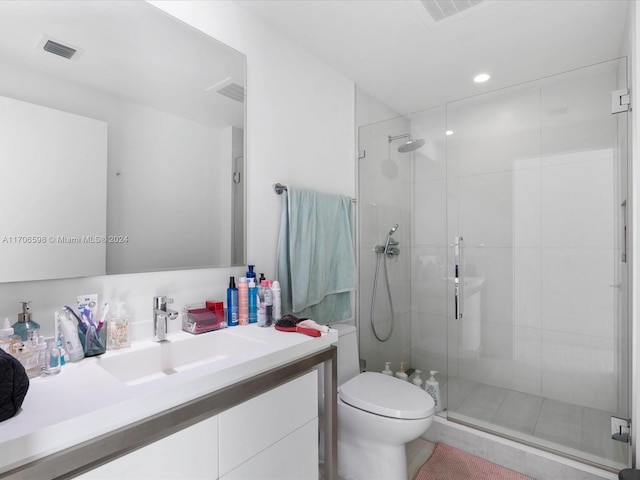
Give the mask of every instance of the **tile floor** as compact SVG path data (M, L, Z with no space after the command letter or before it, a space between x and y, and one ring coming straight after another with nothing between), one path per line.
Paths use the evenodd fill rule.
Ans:
M615 468L624 468L627 463L627 444L610 439L610 418L614 413L574 405L559 401L464 380L453 378L449 380L449 418L495 430L503 434L511 436Z

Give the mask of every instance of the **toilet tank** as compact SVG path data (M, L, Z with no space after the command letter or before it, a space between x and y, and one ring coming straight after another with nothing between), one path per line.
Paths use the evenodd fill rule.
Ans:
M332 324L331 328L338 330L339 338L337 348L337 374L338 378L337 384L341 385L352 378L356 376L360 373L359 362L359 357L357 339L357 332L355 326L344 324Z

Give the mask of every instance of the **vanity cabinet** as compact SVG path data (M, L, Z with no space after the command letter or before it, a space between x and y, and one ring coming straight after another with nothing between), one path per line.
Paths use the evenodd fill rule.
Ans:
M318 478L318 415L317 372L313 370L292 380L198 423L77 477L83 479L204 479L239 480L262 479L293 479L298 480Z

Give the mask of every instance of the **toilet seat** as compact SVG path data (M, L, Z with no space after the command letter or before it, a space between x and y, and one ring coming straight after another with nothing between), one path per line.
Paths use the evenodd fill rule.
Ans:
M425 391L412 384L394 377L373 372L364 372L351 379L339 387L338 394L343 402L356 408L381 416L402 419L420 419L432 416L435 412L435 404L432 397Z

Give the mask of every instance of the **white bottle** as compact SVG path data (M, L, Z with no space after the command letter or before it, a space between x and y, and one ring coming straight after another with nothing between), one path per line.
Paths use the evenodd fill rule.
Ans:
M395 376L400 379L406 381L408 381L408 376L405 372L406 364L406 362L401 362L400 365L400 369L399 371L395 373Z
M422 380L421 376L422 372L421 370L415 370L415 373L413 379L413 384L421 388L423 383Z
M271 288L273 296L273 319L274 323L281 319L281 288L279 283L277 280L272 282Z
M58 321L65 340L64 346L69 356L69 359L73 362L80 360L84 357L84 350L80 342L78 334L77 325L75 321L71 319L65 309L54 312L55 317Z
M434 374L438 373L438 371L430 371L430 378L426 381L425 390L431 395L434 400L435 404L435 412L441 412L442 408L439 384L437 380L435 379Z
M391 363L392 362L385 362L385 367L383 371L381 371L381 373L389 376L393 376L393 373L390 367Z

